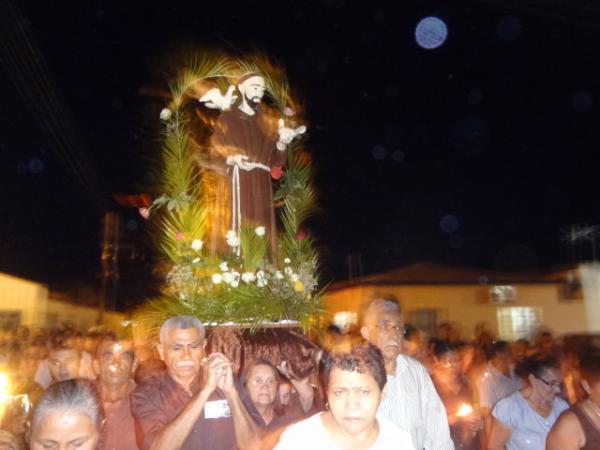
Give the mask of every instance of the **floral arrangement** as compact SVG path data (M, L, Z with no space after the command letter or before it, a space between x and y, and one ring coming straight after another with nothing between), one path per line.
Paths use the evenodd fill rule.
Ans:
M194 98L189 91L204 79L218 80L250 72L260 73L266 80L266 95L276 110L294 126L298 108L289 95L290 90L282 71L259 55L242 60L225 57L203 56L194 59L194 64L182 71L171 86L173 100L159 113L165 129L160 161L160 180L155 199L150 208L140 208L140 214L155 225L156 242L165 258L162 265L165 281L161 297L151 300L135 314L136 324L151 330L168 317L178 314L196 315L204 322L215 325L235 323L258 327L272 322L297 323L306 330L317 327L323 314L322 291L318 289L318 260L313 239L302 224L315 210L316 193L313 187L309 159L300 139L287 141L287 162L285 166L271 168L279 227L276 255L270 254L266 227L260 225L227 231L223 237L224 252L209 252L206 245L212 176L197 163L209 151L193 141L190 121L186 113L186 105Z

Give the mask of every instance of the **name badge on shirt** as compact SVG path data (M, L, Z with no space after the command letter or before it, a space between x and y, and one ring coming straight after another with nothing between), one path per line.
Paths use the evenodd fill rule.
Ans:
M231 417L231 413L229 405L227 400L224 399L220 400L209 401L205 403L204 410L204 414L205 418L210 419L214 419L227 417Z

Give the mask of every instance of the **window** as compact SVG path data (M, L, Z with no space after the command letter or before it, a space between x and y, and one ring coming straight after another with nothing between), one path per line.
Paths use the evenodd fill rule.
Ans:
M535 307L503 307L498 309L497 314L499 335L501 339L512 341L522 338L530 338L534 333L542 324L542 309Z
M0 330L15 330L20 326L21 313L18 311L0 311Z

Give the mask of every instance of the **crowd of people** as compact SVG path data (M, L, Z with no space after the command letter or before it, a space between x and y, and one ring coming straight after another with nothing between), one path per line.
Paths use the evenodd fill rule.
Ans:
M157 345L124 332L98 331L83 333L68 328L31 332L25 329L0 335L0 346L0 396L0 450L47 449L115 450L240 449L301 449L309 448L439 450L463 449L478 450L553 450L600 449L600 351L592 346L563 346L546 331L533 340L499 341L482 326L473 341L462 341L450 323L441 325L436 336L428 337L422 330L405 323L400 305L394 298L377 298L365 303L357 326L345 334L334 329L321 343L319 370L300 379L286 362L255 357L237 371L225 354L206 351L206 330L198 318L177 315L162 323Z

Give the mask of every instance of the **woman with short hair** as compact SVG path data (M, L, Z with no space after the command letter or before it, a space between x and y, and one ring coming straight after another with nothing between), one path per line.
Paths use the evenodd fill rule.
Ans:
M377 348L369 344L362 343L338 352L334 351L324 356L322 371L323 381L326 389L328 406L327 411L316 414L288 428L282 435L279 443L276 448L282 450L340 448L356 448L378 450L389 449L414 450L409 434L397 428L389 422L375 417L386 381L386 373L383 357Z

